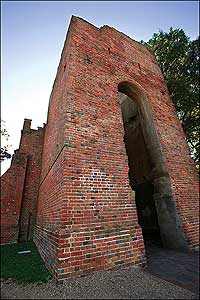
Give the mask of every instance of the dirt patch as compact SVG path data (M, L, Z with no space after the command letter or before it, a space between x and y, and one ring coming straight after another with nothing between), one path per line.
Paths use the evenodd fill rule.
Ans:
M1 298L4 299L198 299L198 295L197 295L149 274L134 267L129 267L129 268L112 271L101 271L79 278L66 280L63 284L58 285L54 279L50 280L49 282L40 284L36 283L18 283L12 280L1 280Z

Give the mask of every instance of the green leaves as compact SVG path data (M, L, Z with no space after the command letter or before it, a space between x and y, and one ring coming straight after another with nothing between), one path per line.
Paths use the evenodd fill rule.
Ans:
M147 42L141 41L146 47L150 47L154 52L167 84L171 96L176 108L180 120L182 124L191 153L196 165L197 169L199 169L200 160L199 153L199 102L199 44L200 40L199 38L190 42L190 38L186 36L185 32L181 29L174 29L171 27L168 33L164 32L160 30L158 33L154 33L151 39Z
M9 145L7 144L9 137L9 135L5 127L5 121L1 120L1 134L2 144L3 144L5 145L1 145L0 160L1 161L5 161L3 160L11 158L11 154L8 153L8 151Z

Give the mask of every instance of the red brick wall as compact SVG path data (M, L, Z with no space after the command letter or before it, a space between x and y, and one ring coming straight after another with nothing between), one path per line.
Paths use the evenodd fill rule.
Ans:
M87 63L85 50L79 49L79 43L83 41L84 47L88 47L87 37L95 42L99 37L99 31L92 26L74 19L71 26L62 56L50 102L48 120L45 134L41 183L39 193L37 229L35 236L35 241L39 250L51 270L55 267L53 256L57 256L57 263L55 274L59 280L72 275L85 273L95 270L114 267L123 264L127 265L134 262L139 264L144 262L144 246L142 238L141 229L138 225L133 193L128 184L128 169L127 158L123 140L124 133L120 109L119 100L116 96L117 86L107 89L102 76L106 76L107 66L98 66L98 71L102 73L96 78L95 64ZM51 250L50 261L44 251L47 243ZM55 242L53 236L54 232L58 233L57 255L55 249ZM84 28L79 29L79 23ZM55 152L58 146L60 151Z
M34 226L36 221L36 214L38 190L40 180L41 162L43 146L44 129L39 127L37 130L31 129L31 120L25 119L19 148L13 158L11 166L8 170L2 177L2 202L3 208L1 212L2 228L2 236L1 243L15 243L19 240L20 242L32 239Z
M60 240L61 230L61 217L63 202L62 192L63 174L63 170L62 166L63 162L63 151L61 153L46 176L41 183L39 191L38 205L37 220L36 229L34 239L39 251L43 258L47 266L51 271L53 273L55 273L57 269L57 261L58 245Z
M168 107L166 104L160 105L159 109L157 112L156 118L159 130L160 139L166 159L166 163L168 167L172 182L175 199L182 221L187 240L190 248L198 248L199 244L199 181L197 172L192 158L190 157L188 145L186 141L184 133L171 101L170 101L168 94L161 99L168 99Z
M35 241L41 254L47 265L54 273L58 280L69 277L87 273L96 270L132 264L140 265L145 262L143 237L138 222L133 193L128 185L128 161L123 140L124 133L118 91L118 84L123 81L127 81L138 86L148 100L159 137L169 173L171 177L173 190L177 208L182 220L188 242L191 246L195 246L197 242L196 230L198 214L197 206L198 201L196 173L189 155L187 144L160 70L153 54L140 44L112 28L105 26L99 29L79 18L72 18L66 42L63 50L57 75L50 101L44 144L42 172L39 194L38 216L35 237Z
M31 128L31 120L25 120L20 143L19 151L27 154L28 156L26 177L24 186L23 199L21 207L19 224L20 228L19 233L19 240L20 242L32 239L33 237L33 232L36 221L37 205L38 191L40 180L41 167L43 147L44 129L40 127L36 130Z
M71 56L71 51L65 52L66 47L69 47L71 33L68 31L63 51L61 55L61 60L58 68L56 77L50 99L47 121L45 131L43 152L42 161L41 180L39 190L37 219L37 223L35 237L34 239L39 251L46 263L46 264L53 273L57 271L57 256L60 231L62 227L61 220L61 214L63 203L63 195L62 197L63 189L64 155L64 151L63 151L65 143L64 139L65 127L65 116L67 112L65 108L68 94L71 95L71 81L69 73L69 69L72 64L70 64ZM50 249L47 253L46 249Z
M24 184L25 176L27 164L27 154L22 154L16 151L12 159L11 166L7 171L1 178L1 240L1 244L17 243L18 239L19 229L19 218L21 206Z

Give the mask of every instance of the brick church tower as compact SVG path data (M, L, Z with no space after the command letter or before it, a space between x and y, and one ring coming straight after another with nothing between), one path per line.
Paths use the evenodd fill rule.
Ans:
M150 239L159 239L164 247L185 251L196 249L198 242L198 179L194 164L190 157L187 143L166 85L153 53L142 45L120 32L108 26L97 28L83 19L72 16L56 77L50 98L47 123L45 127L40 180L38 191L37 218L35 228L34 241L47 266L59 281L71 277L102 269L115 268L132 264L142 266L146 263L145 246Z

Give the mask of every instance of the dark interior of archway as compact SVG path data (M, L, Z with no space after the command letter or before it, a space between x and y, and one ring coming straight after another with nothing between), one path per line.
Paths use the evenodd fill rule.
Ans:
M154 189L152 182L150 178L151 162L148 155L142 130L140 119L140 114L138 106L133 100L126 95L120 92L119 94L123 121L124 127L124 138L125 146L128 158L129 168L129 179L131 188L135 191L135 198L137 210L138 217L138 221L142 229L145 245L148 246L152 244L156 244L162 246L158 221L156 209L155 204L153 197Z

